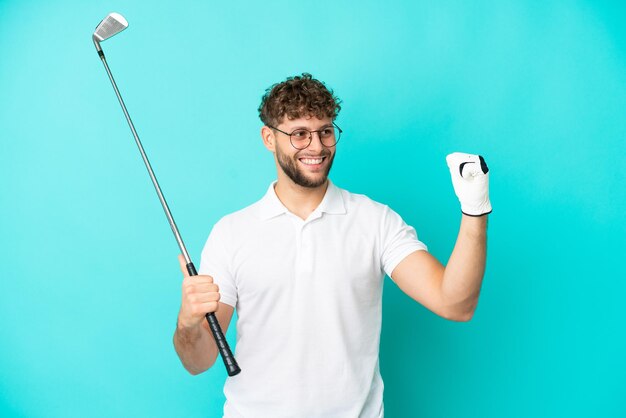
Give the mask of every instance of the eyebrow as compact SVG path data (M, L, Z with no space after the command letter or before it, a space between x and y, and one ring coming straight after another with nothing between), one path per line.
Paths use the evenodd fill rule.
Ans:
M303 129L310 130L308 127L304 126L295 126L297 127L289 128L292 131L300 129ZM331 123L323 125L317 130L322 129L324 128L333 126L333 124Z

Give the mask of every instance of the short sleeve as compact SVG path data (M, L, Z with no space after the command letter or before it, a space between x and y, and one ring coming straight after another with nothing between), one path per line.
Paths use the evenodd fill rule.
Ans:
M407 256L415 251L420 250L428 251L427 246L418 239L414 228L406 224L400 216L386 205L382 220L381 229L381 264L385 273L390 277L396 266Z
M199 274L204 275L210 275L213 279L214 283L218 285L220 296L220 301L231 306L235 307L237 299L236 283L232 273L230 258L227 248L229 243L229 236L225 231L223 219L215 224L211 231L201 254L201 258Z

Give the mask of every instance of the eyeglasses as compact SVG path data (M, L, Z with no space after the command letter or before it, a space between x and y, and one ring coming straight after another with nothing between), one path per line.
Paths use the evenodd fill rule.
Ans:
M312 133L317 132L321 142L326 147L334 147L341 137L342 130L333 122L332 126L326 126L319 130L313 131L301 128L302 129L297 129L290 133L281 130L273 126L267 125L270 128L278 131L290 137L290 141L292 146L297 149L300 150L306 149L312 142Z

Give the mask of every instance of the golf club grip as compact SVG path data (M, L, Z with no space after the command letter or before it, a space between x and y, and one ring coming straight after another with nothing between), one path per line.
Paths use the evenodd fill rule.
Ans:
M214 312L206 313L206 318L208 322L217 346L226 367L228 375L231 376L237 375L241 370L237 363L227 342L216 316L215 316ZM190 276L196 276L198 275L194 265L191 261L186 266L188 272Z

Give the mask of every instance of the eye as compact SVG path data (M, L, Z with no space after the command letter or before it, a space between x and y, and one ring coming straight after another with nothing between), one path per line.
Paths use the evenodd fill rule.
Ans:
M308 137L309 133L307 130L297 130L293 132L292 131L291 137L296 140L305 139Z
M334 134L334 130L332 128L328 127L326 128L325 128L320 132L321 136L325 137L329 137L333 135Z

